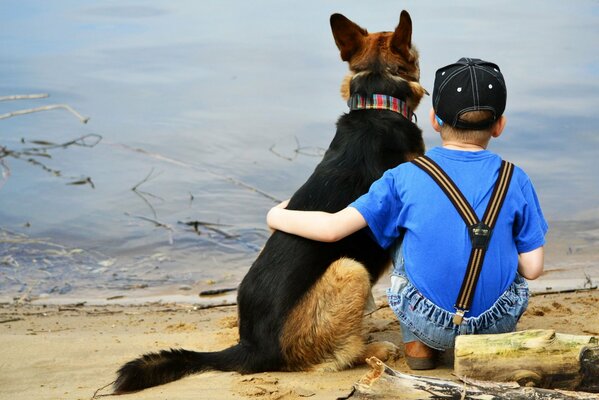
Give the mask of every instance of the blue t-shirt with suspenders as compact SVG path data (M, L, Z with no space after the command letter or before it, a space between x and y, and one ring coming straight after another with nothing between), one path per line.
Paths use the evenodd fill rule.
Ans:
M411 163L406 163L388 171L370 187L370 191L350 205L358 210L363 216L378 243L385 248L391 246L403 232L403 255L407 277L417 290L425 297L441 308L453 313L472 247L468 231L464 221L446 195L427 173ZM508 192L490 240L470 310L465 316L474 317L489 309L514 281L517 272L518 254L530 251L544 245L547 226L536 194L528 176L519 168L515 166ZM480 218L486 209L498 176L501 158L490 151L467 152L434 147L425 154L436 162L455 183Z

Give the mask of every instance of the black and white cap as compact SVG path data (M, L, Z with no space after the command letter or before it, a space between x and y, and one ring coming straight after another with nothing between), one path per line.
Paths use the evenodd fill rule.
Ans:
M462 58L455 63L441 68L436 73L433 94L433 107L437 116L445 123L460 129L484 129L492 125L503 113L505 109L507 93L504 78L498 66L493 63L474 58ZM470 123L460 120L460 116L465 112L483 110L491 111L493 116L486 120L474 123Z

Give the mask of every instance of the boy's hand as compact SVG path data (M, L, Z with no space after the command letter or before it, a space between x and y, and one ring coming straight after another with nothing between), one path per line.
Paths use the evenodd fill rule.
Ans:
M276 229L271 226L272 217L271 217L273 213L277 212L272 210L281 209L285 209L289 203L290 199L288 199L283 201L277 205L271 208L271 209L267 214L267 223L271 234L275 232Z
M286 199L288 200L285 200L280 203L276 206L274 207L277 208L284 208L282 209L286 208L290 200L291 199Z

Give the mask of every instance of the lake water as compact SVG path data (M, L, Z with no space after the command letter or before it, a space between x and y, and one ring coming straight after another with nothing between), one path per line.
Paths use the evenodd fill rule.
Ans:
M596 1L467 2L403 1L356 2L202 1L22 1L3 2L0 23L0 96L48 92L50 98L0 102L0 114L53 104L68 104L90 119L86 125L65 110L53 110L0 120L0 145L14 152L0 159L0 300L41 297L45 299L162 296L169 294L195 294L203 288L236 287L268 236L264 215L276 200L288 198L310 174L333 136L336 118L347 109L338 92L347 67L340 59L327 22L331 13L340 12L372 32L395 29L401 9L409 10L414 23L413 42L420 50L422 83L431 93L435 69L465 56L487 59L500 64L508 85L507 129L489 148L524 168L534 181L546 216L562 251L583 254L576 267L583 274L596 267L599 238L599 50L599 7ZM428 148L440 142L426 121L431 99L426 97L417 112ZM86 135L99 135L100 142L46 149L50 157L29 155L34 150L72 141ZM548 260L548 269L571 265L558 256Z

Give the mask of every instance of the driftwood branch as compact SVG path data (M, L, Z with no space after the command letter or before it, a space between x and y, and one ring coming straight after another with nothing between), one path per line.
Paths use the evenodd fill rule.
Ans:
M18 95L0 96L0 101L12 101L17 100L32 99L36 99L45 98L49 97L49 94L43 93L39 94Z
M479 381L471 379L465 379L460 382L429 377L418 376L402 373L392 369L376 358L372 357L366 360L372 369L355 384L351 393L342 399L366 399L370 400L379 399L471 399L502 400L530 399L547 400L560 399L564 400L577 399L590 399L599 400L599 395L588 393L559 390L540 389L531 387L521 387L515 383L506 383Z
M561 334L551 330L527 330L512 333L489 335L461 335L457 337L455 351L455 374L461 377L507 382L515 381L522 385L548 388L599 392L599 338L592 336Z
M84 124L88 122L90 118L83 116L73 108L67 104L53 104L55 105L50 105L33 108L29 109L19 110L3 114L0 115L0 120L5 119L16 116L22 115L44 111L48 111L56 109L64 109L68 111L77 117Z

